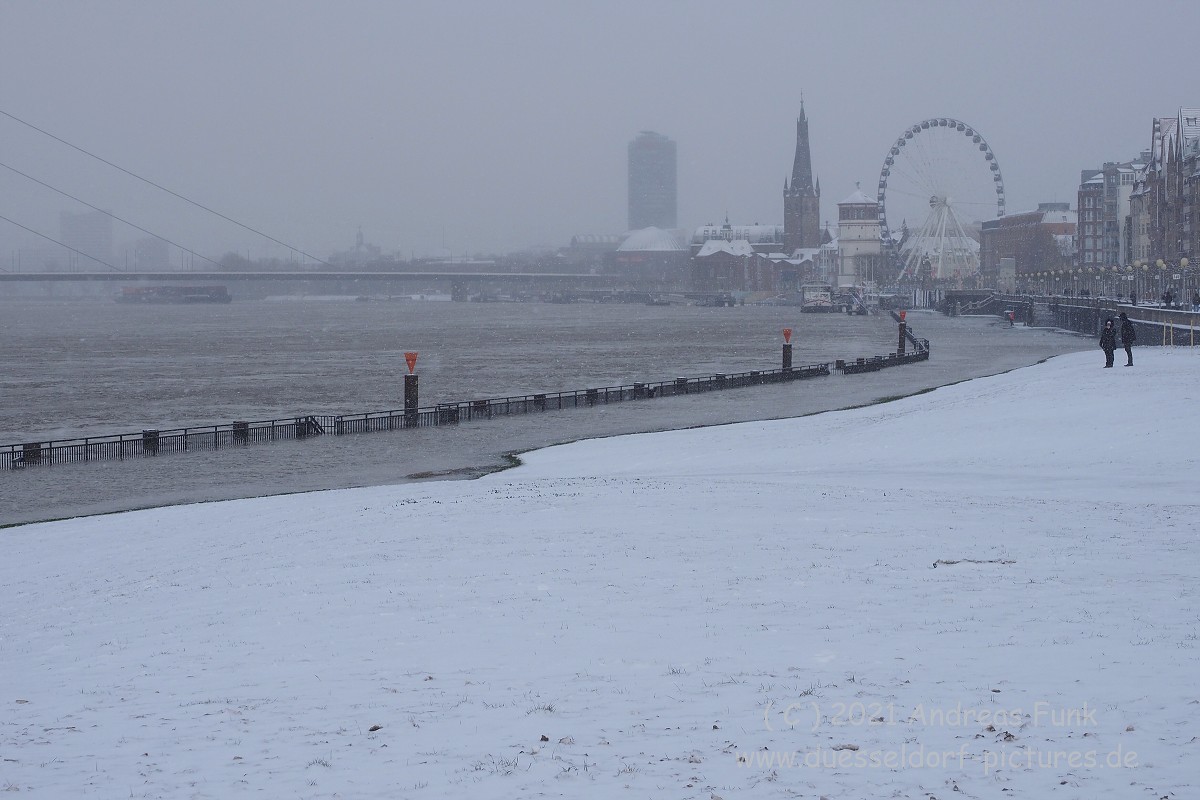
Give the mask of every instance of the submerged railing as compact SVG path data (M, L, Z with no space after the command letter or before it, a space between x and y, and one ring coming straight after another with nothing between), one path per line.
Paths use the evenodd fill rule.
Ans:
M783 383L831 375L830 363L697 377L681 377L662 381L446 403L418 409L396 409L340 415L307 415L259 421L235 421L231 423L41 442L0 445L0 470L59 464L128 459L195 451L215 450L276 441L301 440L320 435L342 435L448 425L492 418L700 393L760 385ZM909 331L908 338L916 352L837 361L831 367L846 374L857 374L929 359L929 340L914 338Z

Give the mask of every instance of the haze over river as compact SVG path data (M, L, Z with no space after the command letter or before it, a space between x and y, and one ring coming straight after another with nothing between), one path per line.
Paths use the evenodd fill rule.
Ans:
M9 301L0 306L0 445L314 414L345 414L403 407L404 351L417 351L422 408L442 402L618 385L779 367L783 327L794 328L794 365L889 353L896 347L896 326L888 315L801 314L793 307L714 307L413 301L361 302L314 299L303 301L236 301L228 305L123 305L102 301ZM1093 347L1092 341L1052 330L1008 328L993 318L955 318L914 311L908 317L915 334L931 340L931 361L864 375L826 378L464 424L459 426L317 439L158 457L0 472L0 524L177 503L407 481L447 475L472 476L504 466L507 454L580 438L805 414L855 405L1034 363L1055 354Z

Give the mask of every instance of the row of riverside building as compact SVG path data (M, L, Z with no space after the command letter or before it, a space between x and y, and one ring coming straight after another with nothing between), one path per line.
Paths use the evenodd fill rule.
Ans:
M1153 119L1149 147L1128 161L1106 162L1101 168L1081 171L1076 211L1064 203L1042 204L1036 211L1010 215L983 223L981 238L981 284L1005 290L1053 294L1084 294L1157 298L1170 288L1176 297L1189 295L1200 283L1197 244L1200 239L1200 107L1181 107L1175 116Z

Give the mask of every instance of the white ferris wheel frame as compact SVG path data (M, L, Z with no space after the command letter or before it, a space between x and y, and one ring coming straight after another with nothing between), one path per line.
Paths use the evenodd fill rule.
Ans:
M944 128L959 132L979 149L992 174L997 198L997 218L1005 216L1005 193L1002 175L998 162L990 146L977 129L957 119L946 117L937 117L924 120L911 126L902 133L891 146L881 169L877 193L878 214L883 242L892 258L898 260L900 255L895 248L892 229L887 218L887 183L897 156L901 155L909 142L926 131L936 128ZM931 211L917 236L946 239L946 235L968 237L957 218L945 203L935 205L936 198L931 198ZM920 265L920 256L911 255L900 272L900 277L915 277ZM935 277L951 277L943 273L940 263L935 272Z

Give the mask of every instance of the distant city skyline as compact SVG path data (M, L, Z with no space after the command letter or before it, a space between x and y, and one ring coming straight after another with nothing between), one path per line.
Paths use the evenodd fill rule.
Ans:
M627 144L641 130L659 131L677 143L677 225L689 228L730 217L746 223L781 224L780 189L792 170L793 125L803 103L811 120L812 167L823 188L822 225L836 216L832 201L874 184L891 142L909 125L932 116L953 116L982 131L1003 166L1010 214L1035 209L1040 202L1075 201L1079 171L1134 156L1149 146L1152 120L1198 102L1190 85L1175 78L1192 71L1188 36L1200 23L1200 10L1190 5L1150 0L1137 13L1162 22L1135 48L1129 6L1116 0L1008 3L989 7L930 0L856 8L767 2L756 8L753 36L733 36L711 47L712 23L742 19L725 3L619 0L596 9L529 0L503 5L471 1L396 4L365 0L351 10L315 0L88 4L50 0L4 4L0 18L9 37L0 57L0 108L306 252L323 256L352 248L358 229L384 252L415 256L506 252L566 246L573 234L615 234L627 229ZM297 253L213 218L1 117L5 163L211 258L233 252L257 258L295 259ZM85 210L7 170L0 169L0 216L53 235L61 213ZM0 247L43 246L15 225L0 221ZM115 247L145 235L116 224ZM1154 48L1153 71L1142 45Z

